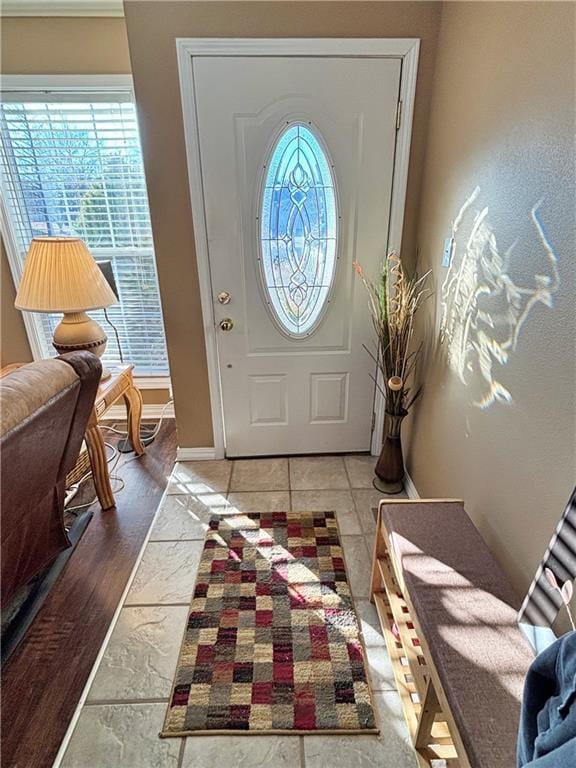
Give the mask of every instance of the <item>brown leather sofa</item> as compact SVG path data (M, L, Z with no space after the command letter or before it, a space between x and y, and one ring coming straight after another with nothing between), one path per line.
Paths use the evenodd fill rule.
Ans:
M76 463L101 376L101 363L97 357L87 352L71 352L54 359L48 359L16 368L0 380L0 473L1 606L7 606L17 591L48 566L70 543L63 522L65 478Z

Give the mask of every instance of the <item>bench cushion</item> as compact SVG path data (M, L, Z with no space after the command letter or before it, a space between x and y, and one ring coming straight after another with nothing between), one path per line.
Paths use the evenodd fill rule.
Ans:
M475 768L510 768L514 765L523 681L534 654L516 624L518 603L511 586L460 502L382 504L382 518L409 597L471 764Z

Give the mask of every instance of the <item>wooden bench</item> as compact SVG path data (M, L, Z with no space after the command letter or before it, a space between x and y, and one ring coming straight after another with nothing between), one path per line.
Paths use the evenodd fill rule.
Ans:
M430 766L433 760L443 759L448 768L513 768L524 678L534 654L517 625L517 600L512 588L459 500L384 500L379 505L371 589L392 663L404 713L419 765Z

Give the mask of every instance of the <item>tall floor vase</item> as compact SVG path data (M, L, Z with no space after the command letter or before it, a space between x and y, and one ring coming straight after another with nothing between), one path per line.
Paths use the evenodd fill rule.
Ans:
M397 494L403 490L404 470L404 465L401 438L401 428L403 419L407 415L407 411L403 411L397 414L386 413L384 428L384 439L381 452L375 468L376 477L374 481L374 486L383 492L389 494Z

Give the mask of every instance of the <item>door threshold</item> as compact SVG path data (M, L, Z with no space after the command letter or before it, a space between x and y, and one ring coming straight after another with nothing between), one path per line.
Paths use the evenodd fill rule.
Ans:
M226 454L225 458L229 460L256 460L270 458L300 458L323 457L336 457L348 455L371 456L370 450L355 450L350 450L329 452L320 452L314 451L299 453L270 453L254 455L232 455Z

